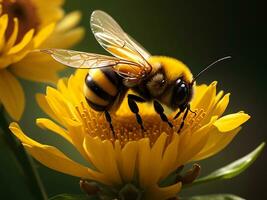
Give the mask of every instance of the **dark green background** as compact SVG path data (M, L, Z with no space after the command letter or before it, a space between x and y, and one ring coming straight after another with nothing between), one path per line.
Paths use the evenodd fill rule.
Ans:
M201 162L203 169L202 174L207 173L244 155L253 149L262 141L266 140L266 86L266 19L264 15L264 6L256 1L249 3L245 1L204 1L174 1L169 0L159 1L150 1L138 0L132 1L118 0L114 1L108 0L67 0L66 5L66 11L81 10L83 14L82 24L86 29L86 38L74 49L92 52L105 53L97 43L93 37L89 27L89 19L91 11L98 9L106 11L118 21L125 30L153 54L168 55L179 59L186 63L195 74L212 61L227 55L233 56L232 60L219 64L199 79L198 83L209 83L215 79L219 82L218 87L227 92L231 92L231 101L226 113L243 110L249 113L252 117L232 143L222 152L215 156ZM216 193L233 193L250 200L259 199L267 199L266 184L266 152L265 150L256 163L240 176L231 180L211 183L182 191L184 195L192 195ZM78 153L69 145L57 136L36 128L34 121L35 117L45 117L36 104L34 98L35 93L45 91L45 86L23 81L27 96L27 109L20 124L28 135L45 143L57 145L75 159L80 160ZM16 170L14 158L7 149L1 148L0 153L0 199L31 199L20 177L20 173ZM79 179L56 172L36 163L49 196L61 193L80 193L78 183ZM1 143L0 147L5 147Z

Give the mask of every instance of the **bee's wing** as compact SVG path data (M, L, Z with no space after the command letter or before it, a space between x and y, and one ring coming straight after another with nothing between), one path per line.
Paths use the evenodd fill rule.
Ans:
M91 28L97 40L104 49L105 49L115 56L119 58L135 62L140 64L145 72L151 72L151 67L147 60L151 55L138 43L132 38L123 31L123 30L113 18L103 11L97 10L92 13L91 18Z
M87 69L106 68L110 67L111 68L115 71L121 76L126 79L135 80L139 79L138 73L135 72L140 72L140 67L137 63L121 59L115 57L97 54L83 52L70 50L60 49L44 49L40 51L49 54L57 61L63 64L73 68L82 69Z

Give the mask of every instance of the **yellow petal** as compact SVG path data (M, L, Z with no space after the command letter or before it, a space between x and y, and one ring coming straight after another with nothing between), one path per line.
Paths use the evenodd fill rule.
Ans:
M209 131L214 122L215 122L217 118L216 116L212 118L209 123L199 129L195 132L192 133L190 132L183 133L180 144L178 152L179 152L179 156L177 158L177 166L180 166L187 163L204 148L208 140L209 135Z
M227 94L218 102L216 106L212 112L212 114L217 116L219 117L223 114L229 103L229 101L230 93Z
M228 105L227 100L227 98L229 103L229 94L225 95L222 99L222 97L224 93L223 91L220 91L216 96L210 108L209 112L207 112L205 117L204 118L201 122L201 124L206 124L211 120L212 116L216 116L220 117L223 113Z
M192 142L191 143L188 147L189 151L187 152L186 153L184 161L181 162L183 163L187 163L191 161L194 156L198 154L198 153L202 151L202 150L205 146L208 140L209 135L209 131L211 128L211 127L217 119L219 117L215 116L213 117L212 117L209 123L199 129L194 133L193 134Z
M150 153L150 157L148 158L147 162L149 162L148 169L149 167L149 172L147 175L147 186L152 185L158 182L161 173L161 169L162 159L163 153L167 137L167 135L166 133L162 133L153 145Z
M17 138L21 141L28 152L37 160L46 166L54 170L67 174L87 179L92 179L96 176L98 176L98 173L92 170L77 163L70 159L55 147L47 145L44 145L33 140L26 136L21 130L17 123L11 123L10 128L10 129Z
M29 43L22 49L18 52L14 54L5 55L1 57L0 55L0 69L3 68L9 67L12 64L16 63L25 57L30 51L33 47L33 43L31 42ZM14 48L13 46L10 50L10 52L12 48Z
M34 33L34 29L32 29L26 33L21 41L10 49L7 54L9 55L18 53L20 51L28 45L31 41L33 37Z
M87 70L83 70L83 73L78 73L77 74L77 70L75 76L71 76L68 80L68 81L67 85L70 92L67 92L71 94L70 95L65 95L70 97L68 98L71 98L75 106L76 105L81 103L81 100L85 100L83 90L84 80L87 73ZM78 71L81 72L79 69Z
M80 85L77 85L75 82L75 80L71 82L75 84L73 85L68 84L70 83L70 79L65 78L61 78L58 82L57 86L58 90L62 93L63 96L74 105L80 105L82 100L84 99L84 95L82 90L81 89L84 83L81 82ZM77 83L77 79L76 81Z
M178 192L181 190L182 186L181 182L179 182L175 184L170 186L164 187L160 187L157 185L155 185L150 188L146 191L145 192L145 199L148 200L164 200L177 196Z
M195 108L195 106L203 96L205 93L208 87L207 85L203 84L202 85L198 85L194 87L194 92L192 100L190 104L191 104L192 108Z
M47 87L47 93L46 100L52 110L55 114L56 115L61 117L59 118L58 118L62 124L62 125L66 127L66 123L65 119L77 119L77 121L78 121L76 113L78 113L77 112L74 106L57 90L51 87Z
M249 115L241 112L238 113L232 114L230 114L225 116L217 120L214 124L219 130L219 131L223 132L227 132L232 130L238 127L247 121L250 117Z
M195 105L194 110L195 108L199 109L203 109L206 113L212 105L216 96L216 87L217 83L215 80L214 82L210 84L205 92L199 100Z
M36 94L36 100L41 109L50 117L58 122L60 122L60 121L53 111L52 110L46 100L46 99L45 95L41 94Z
M166 140L167 139L167 135L166 133L162 133L157 140L153 145L151 149L150 146L149 139L145 138L138 141L139 145L139 154L138 158L139 158L138 162L139 164L138 168L139 172L139 179L141 187L145 189L148 188L157 183L160 177L161 173L161 163Z
M65 0L55 0L51 1L48 5L46 0L37 0L39 1L34 1L35 5L37 6L46 9L44 8L48 8L52 7L55 8L59 8L64 5ZM48 14L47 12L46 14Z
M25 104L25 99L23 90L21 85L17 79L9 72L7 70L3 69L4 70L0 70L0 101L3 105L8 113L14 120L18 121L21 117L24 110Z
M56 83L59 78L58 76L58 72L64 69L63 65L56 62L50 57L41 53L29 53L28 55L18 62L13 64L11 67L12 72L17 76L22 78L25 79L40 82L45 82Z
M34 47L37 48L51 35L55 27L55 23L52 23L48 25L40 30L36 35L33 40L34 42Z
M80 27L78 27L70 31L65 34L64 35L64 40L67 42L63 43L61 42L59 46L61 46L61 48L69 48L74 45L78 43L84 38L85 32L84 28Z
M44 4L41 5L44 5L54 7L59 7L63 6L63 5L65 1L66 0L54 0L50 2L50 5L47 5L47 1L45 0L40 1L40 0L38 1Z
M57 88L63 95L63 97L64 95L67 99L68 95L70 95L69 92L67 85L68 81L67 83L68 79L66 78L62 78L58 80L57 84Z
M8 23L8 16L9 15L5 14L1 16L0 19L0 49L1 51L4 46L5 44L5 34Z
M86 160L90 162L92 162L91 161L86 152L84 148L83 147L84 138L86 133L84 133L84 128L81 123L70 119L66 119L67 128L70 139L71 137L72 142L75 147L80 153L84 158Z
M13 31L6 44L4 50L6 52L10 50L10 49L15 43L17 39L18 31L18 19L16 18L13 19L14 24Z
M62 153L62 152L55 148L51 146L45 145L41 147L32 146L25 144L23 144L26 149L33 157L44 165L52 169L69 175L76 176L82 178L88 179L92 179L92 177L89 172L89 169L80 165L77 163L71 160Z
M65 139L70 143L73 144L72 140L68 134L68 132L64 129L49 119L43 118L39 118L36 120L36 124L40 127L44 129L46 129L58 134L59 135Z
M139 147L138 162L138 166L139 178L140 186L145 189L146 189L147 185L147 180L150 173L149 163L150 153L150 142L148 138L145 138L138 141Z
M43 145L25 135L22 131L20 127L16 122L12 122L9 126L9 128L12 132L22 143L27 144L32 146L36 146L40 147Z
M54 33L39 47L42 48L62 48L64 49L69 48L80 41L83 38L84 34L84 29L80 27L76 28L64 33Z
M89 136L85 136L84 144L83 145L85 150L88 155L88 156L97 170L105 175L109 181L108 185L118 185L122 183L122 182L118 169L116 162L116 158L115 156L114 149L111 142L109 141L102 141L97 137L93 138ZM105 156L104 160L103 156Z
M216 95L215 99L215 103L218 103L220 99L221 99L224 94L224 91L223 90L219 91L220 92Z
M121 155L118 159L117 161L118 163L120 173L125 183L128 183L132 181L134 177L136 163L137 159L138 151L138 143L135 141L129 142L124 146L122 150L121 149L119 141L116 141L115 146L117 155Z
M69 13L58 23L56 27L56 31L61 32L62 32L62 33L74 28L79 22L81 18L81 12L77 11L72 11L74 12Z
M176 159L174 158L177 158L178 150L179 146L180 138L179 134L175 133L174 135L173 133L173 138L171 142L167 147L164 153L162 161L160 180L167 177L169 174L170 173L175 170L178 166L176 164Z
M209 139L208 143L206 146L208 147L204 147L202 151L193 158L192 160L201 160L209 157L219 152L227 146L233 139L241 129L240 127L238 128L237 128L228 132L224 132L222 133L217 129L213 129L210 134L212 139Z
M39 1L35 1L35 5L36 4L38 8L42 8L40 9L38 9L38 14L42 22L42 26L43 24L44 26L52 22L56 22L61 19L64 15L64 11L60 6L59 4L55 4L53 3L57 1L56 0L50 1L48 5L47 1L41 0L37 0Z

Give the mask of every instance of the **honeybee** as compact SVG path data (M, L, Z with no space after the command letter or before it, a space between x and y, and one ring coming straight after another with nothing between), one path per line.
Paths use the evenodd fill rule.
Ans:
M175 119L183 113L182 122L178 130L179 133L183 127L187 115L190 110L190 103L194 90L194 84L197 77L215 63L228 57L216 61L204 69L194 78L188 67L177 59L164 56L152 56L138 43L134 39L127 35L114 19L106 13L97 9L92 13L90 21L92 31L96 39L104 49L114 56L109 56L91 53L60 49L45 49L41 51L49 54L57 61L70 67L81 69L89 69L84 81L84 96L90 107L95 110L104 113L112 131L114 133L110 113L117 109L127 93L128 89L132 89L136 94L127 94L129 108L135 114L137 121L142 129L144 129L143 121L139 113L137 102L153 102L154 108L156 112L161 118L165 122L171 127L174 127L164 112L162 104L173 110L179 110L173 119Z

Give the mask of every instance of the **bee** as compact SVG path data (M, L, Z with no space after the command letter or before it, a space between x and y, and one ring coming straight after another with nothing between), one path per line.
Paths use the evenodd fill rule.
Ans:
M163 104L172 110L179 110L174 117L174 120L183 113L182 122L178 130L179 133L183 127L187 115L190 110L190 104L194 91L194 84L196 79L211 66L220 61L230 57L225 57L216 61L204 69L194 78L189 68L179 60L164 56L153 56L131 37L123 31L123 30L113 18L103 11L97 10L92 13L90 21L91 28L94 35L99 44L107 51L114 56L110 56L62 49L45 49L41 51L49 54L57 61L70 67L81 69L89 69L84 82L84 95L87 102L92 109L104 113L114 135L114 130L110 113L117 109L125 97L129 89L133 90L135 94L127 94L129 108L136 117L137 122L144 131L144 127L137 103L152 102L156 112L161 118L165 122L171 127L174 127L164 112Z

